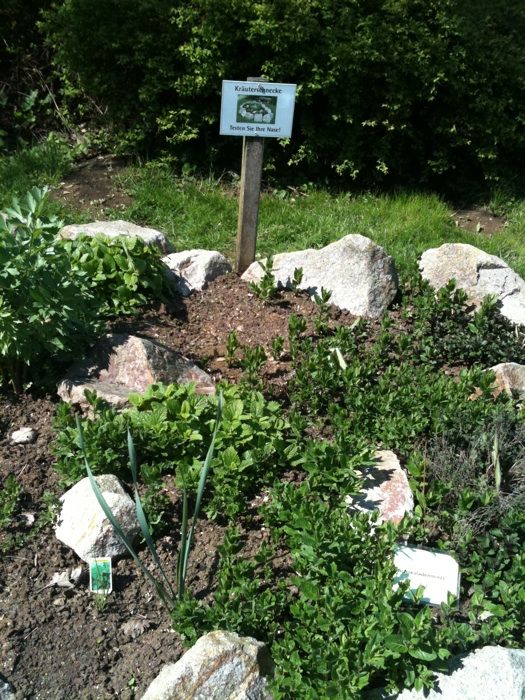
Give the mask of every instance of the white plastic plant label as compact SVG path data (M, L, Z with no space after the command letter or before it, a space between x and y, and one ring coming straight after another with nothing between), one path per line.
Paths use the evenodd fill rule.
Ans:
M234 81L224 80L222 84L222 92L220 130L221 135L252 137L287 138L291 137L295 100L296 84L289 84L243 81Z
M394 580L394 590L403 581L409 580L410 588L405 597L408 600L412 600L415 592L421 585L424 589L424 594L421 602L437 606L446 602L449 592L459 598L460 575L458 562L450 555L436 550L429 550L406 546L400 546L395 550L394 563L397 569L397 574Z

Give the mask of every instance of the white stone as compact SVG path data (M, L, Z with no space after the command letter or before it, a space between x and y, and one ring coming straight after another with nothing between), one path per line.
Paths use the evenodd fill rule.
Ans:
M55 532L56 537L66 545L73 549L84 562L97 557L118 557L127 553L126 548L107 518L97 500L90 482L87 477L76 484L61 497L62 506ZM96 481L112 513L128 538L132 541L140 529L137 519L134 502L124 490L118 479L113 474L96 476Z
M387 450L380 450L374 455L375 463L362 470L363 484L361 492L353 497L347 497L346 501L350 508L364 512L379 511L378 522L386 522L399 523L405 514L412 511L414 507L414 501L412 492L410 488L407 476L394 452Z
M393 259L385 253L384 249L362 235L351 234L318 250L312 249L275 255L273 259L273 275L278 287L290 287L294 277L295 268L302 268L303 272L302 282L297 287L302 290L307 290L312 297L323 288L331 292L330 303L355 315L373 318L380 317L395 297L398 289L397 276ZM264 270L258 261L251 264L242 276L243 280L257 282L264 276Z
M449 673L436 673L436 690L424 691L405 690L391 700L523 700L525 696L525 650L507 649L497 646L487 646L462 656L456 657L449 663Z
M162 260L173 274L172 275L177 291L183 296L188 296L194 291L201 291L208 283L232 270L231 266L227 259L220 252L200 249L193 249L177 253L173 253L162 258Z
M30 427L22 427L12 433L10 437L11 443L16 444L28 444L32 443L36 440L37 436L37 431Z
M267 688L267 679L273 675L273 665L265 645L250 637L240 637L232 632L214 631L200 638L193 647L174 664L166 665L146 690L142 700L271 700L272 696Z
M449 592L458 598L459 592L459 566L456 560L450 555L443 552L423 549L415 547L400 545L396 550L394 557L394 563L398 572L394 581L394 590L400 582L408 580L410 587L406 597L410 600L410 592L415 592L420 586L424 587L422 602L432 605L439 605L447 602Z
M494 394L498 395L504 391L520 400L525 400L525 365L521 365L513 362L499 364L488 369L495 373L495 387Z
M501 314L516 324L525 324L525 281L501 259L468 244L455 243L424 251L419 264L422 276L436 289L443 287L450 279L455 279L457 287L462 289L466 292L471 303L478 306L486 295L494 295L501 303Z
M159 251L165 254L173 251L173 247L165 235L161 232L155 229L141 226L122 220L115 220L113 221L97 221L85 224L70 225L63 227L59 233L60 236L67 239L76 239L81 235L85 235L93 237L97 235L103 235L109 238L124 237L134 237L139 238L149 245L157 247Z

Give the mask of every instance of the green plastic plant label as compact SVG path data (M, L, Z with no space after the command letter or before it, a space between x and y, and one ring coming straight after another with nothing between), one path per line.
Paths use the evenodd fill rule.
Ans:
M447 602L449 593L459 598L460 573L457 561L450 555L437 550L430 550L407 546L398 546L394 556L394 563L397 569L397 574L394 580L394 590L403 581L409 580L410 587L405 596L406 600L414 600L414 595L419 587L423 587L423 596L419 602L437 606Z
M253 137L287 138L291 137L295 100L296 84L291 84L224 80L222 84L222 93L220 127L220 135Z
M89 564L90 582L90 591L94 593L103 594L108 594L112 592L112 575L111 558L104 557L106 558L97 558L90 560Z

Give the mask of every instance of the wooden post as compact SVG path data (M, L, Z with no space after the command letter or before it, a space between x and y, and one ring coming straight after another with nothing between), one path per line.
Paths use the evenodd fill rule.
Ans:
M258 217L264 147L264 138L258 137L243 137L243 143L239 207L237 233L236 256L236 274L242 274L255 259ZM264 79L249 77L247 81L260 82L268 82Z

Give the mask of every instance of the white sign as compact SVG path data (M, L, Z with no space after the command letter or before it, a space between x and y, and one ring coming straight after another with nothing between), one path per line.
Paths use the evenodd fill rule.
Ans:
M394 590L401 581L409 580L410 589L405 597L412 600L412 594L421 586L425 587L422 602L432 605L439 605L447 602L448 592L459 597L459 585L460 577L458 564L452 556L436 550L428 550L405 546L400 546L395 550L394 563L398 571L394 581Z
M222 94L220 128L220 135L262 137L287 138L291 136L295 100L296 84L286 84L242 81L222 81Z

